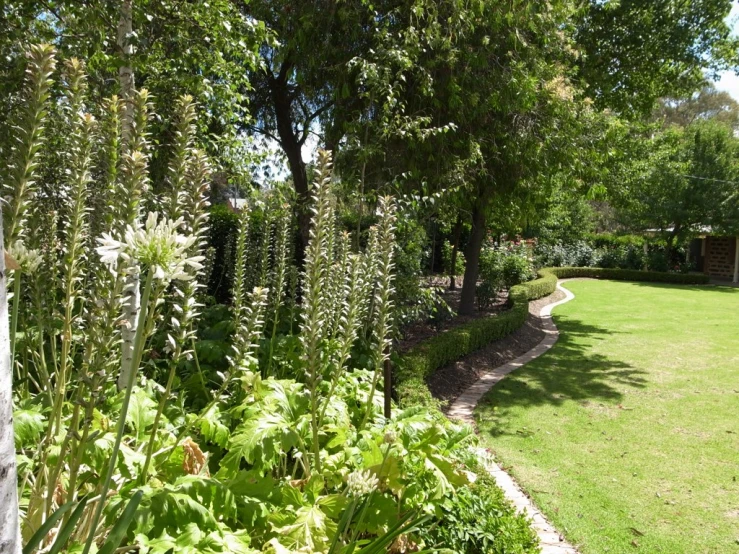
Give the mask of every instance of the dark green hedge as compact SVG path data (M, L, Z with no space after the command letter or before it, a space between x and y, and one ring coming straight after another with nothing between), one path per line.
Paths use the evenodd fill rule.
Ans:
M496 316L480 318L447 330L420 343L402 355L397 361L396 380L396 390L400 403L406 405L435 403L425 383L425 379L437 369L445 366L491 343L512 333L523 325L528 313L528 302L554 293L558 279L581 277L601 279L691 284L708 284L708 277L701 274L685 274L615 269L564 267L559 268L545 268L539 271L537 279L511 288L509 297L510 309Z

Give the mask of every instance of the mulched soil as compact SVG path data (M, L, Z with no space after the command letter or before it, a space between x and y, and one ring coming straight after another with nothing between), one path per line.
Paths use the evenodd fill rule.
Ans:
M542 322L538 315L542 307L562 299L565 295L560 291L556 291L551 295L529 303L529 315L525 325L510 335L492 343L480 350L454 363L439 369L427 378L427 384L432 394L448 406L471 385L487 372L516 358L534 347L543 339L545 334L542 329Z

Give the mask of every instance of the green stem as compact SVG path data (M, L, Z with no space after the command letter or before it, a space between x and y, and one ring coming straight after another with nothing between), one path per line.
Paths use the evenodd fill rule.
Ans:
M124 433L126 420L133 388L138 370L145 340L145 325L148 314L149 297L152 289L153 271L149 268L141 300L141 307L137 324L134 346L132 371L129 373L117 428L117 434L106 473L99 499L91 523L87 539L82 554L89 554L106 500Z
M271 336L269 351L268 364L265 377L269 377L271 374L272 360L273 356L274 346L278 322L279 303L275 311Z
M67 487L68 493L67 501L75 501L77 493L76 488L76 483L85 450L85 446L89 436L91 426L90 423L93 417L95 405L91 394L91 397L86 407L85 414L85 423L82 436L80 440L76 445L74 453L72 457L73 461L70 465L69 483Z
M197 354L195 337L193 336L191 339L191 346L193 359L201 382L201 385L206 396L209 396L209 391L207 387L202 369L200 365L198 356Z
M140 484L146 483L146 478L153 453L155 444L156 435L165 405L171 393L172 387L176 373L177 364L181 353L181 349L178 345L177 352L174 353L170 366L171 366L164 392L160 400L151 431L149 441L147 445L147 452L142 471L139 477Z
M363 418L357 430L358 433L363 429L373 411L373 402L374 394L378 384L381 371L381 366L378 368L376 368L374 377L372 383L367 405L367 409Z
M318 411L318 402L316 386L316 378L313 377L311 387L311 419L312 437L314 458L314 466L316 473L321 474L320 446L319 442Z

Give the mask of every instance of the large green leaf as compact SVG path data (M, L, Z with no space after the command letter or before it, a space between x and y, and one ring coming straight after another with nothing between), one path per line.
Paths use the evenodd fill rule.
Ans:
M20 409L14 411L13 418L13 426L15 437L15 444L17 450L32 445L38 445L39 440L44 428L45 417L41 412L33 409Z
M328 545L329 539L336 531L336 526L324 513L318 506L303 506L296 511L294 519L291 523L275 529L279 536L279 543L290 549L296 550L305 549L309 552L320 552L325 550Z

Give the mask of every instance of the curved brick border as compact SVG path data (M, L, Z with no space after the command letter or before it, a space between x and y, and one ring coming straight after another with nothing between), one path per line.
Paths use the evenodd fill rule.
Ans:
M474 425L473 412L476 405L485 394L508 374L548 351L556 343L559 333L551 317L552 309L573 299L575 295L560 285L561 281L556 288L567 295L564 299L547 305L541 309L540 315L545 336L539 344L524 354L505 364L498 367L487 373L465 391L451 406L448 416ZM494 478L506 497L516 508L519 513L524 513L532 519L532 526L538 534L542 549L540 554L578 554L577 550L564 540L563 536L555 529L515 482L492 458L486 450L480 449L478 454L483 464Z

